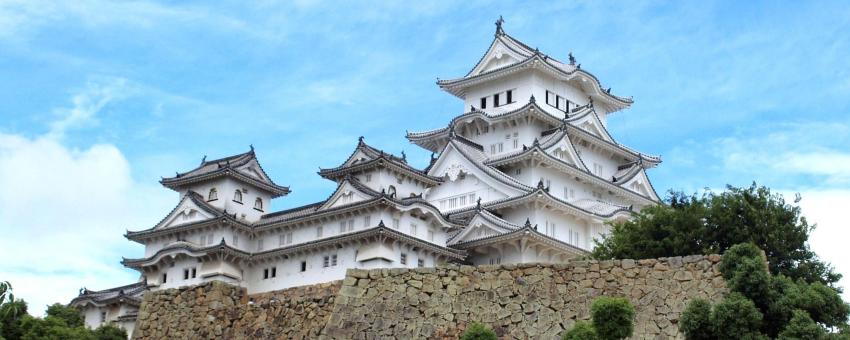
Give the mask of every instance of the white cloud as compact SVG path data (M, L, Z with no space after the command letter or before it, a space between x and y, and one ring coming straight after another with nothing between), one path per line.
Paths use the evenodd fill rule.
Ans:
M29 302L31 314L40 315L47 304L58 302L67 303L81 286L100 289L132 282L138 279L138 274L123 268L119 263L121 256L131 257L140 253L140 246L134 246L122 237L125 229L140 229L153 224L174 200L168 192L152 185L142 185L133 180L127 158L112 144L97 144L81 149L65 146L61 138L64 131L95 119L96 114L111 100L123 96L119 82L103 86L95 84L73 97L73 107L56 111L65 114L52 124L50 133L33 138L12 134L0 133L0 200L0 226L3 236L0 240L0 249L10 257L0 265L0 279L11 281L17 296Z
M72 99L73 107L66 109L57 110L57 114L63 117L56 121L52 122L49 135L52 138L62 138L66 129L77 127L95 122L95 114L102 110L107 104L115 100L118 100L128 95L127 83L126 79L120 78L104 78L89 81L85 90L75 95Z
M816 223L817 227L810 237L809 242L812 249L825 261L835 266L836 271L842 273L844 277L839 283L845 290L843 296L846 301L850 301L850 256L848 256L846 241L850 238L850 231L844 211L850 204L850 190L805 190L801 192L802 199L799 203L804 215L810 224Z

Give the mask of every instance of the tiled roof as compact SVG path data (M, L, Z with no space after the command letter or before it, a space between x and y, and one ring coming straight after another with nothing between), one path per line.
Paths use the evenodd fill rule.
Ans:
M406 163L406 156L399 157L368 145L364 142L363 137L360 137L357 147L342 165L334 168L322 169L317 173L321 176L330 179L337 180L351 173L371 169L377 167L386 167L408 175L430 185L437 185L441 180L435 177L429 176L423 171L415 168ZM361 159L353 159L359 152L366 156Z
M80 289L80 295L74 298L69 305L74 306L81 306L88 302L98 305L108 304L115 302L125 302L131 305L137 306L140 304L142 294L147 290L147 286L145 282L136 282L136 283L98 291L89 290L85 288Z
M174 177L164 178L160 181L164 186L176 190L188 184L194 183L222 176L231 176L245 182L249 183L272 193L277 197L288 194L290 191L288 187L282 186L275 184L265 172L257 159L252 146L249 152L223 158L208 161L204 159L199 166L192 170L182 173L177 173ZM259 177L251 173L246 171L241 167L255 161L260 173Z

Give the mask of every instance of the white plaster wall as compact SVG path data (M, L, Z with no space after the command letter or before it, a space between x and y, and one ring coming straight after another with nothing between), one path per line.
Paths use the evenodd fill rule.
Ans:
M505 198L505 194L491 187L472 174L468 174L462 178L452 181L448 179L439 186L430 190L425 196L428 201L443 212L454 210L459 208L475 206L478 198L484 203ZM467 196L466 204L453 209L448 207L448 203L442 204L440 201L463 195L473 194L474 192L476 199L471 202Z
M270 212L271 194L264 191L253 186L231 178L227 177L199 183L184 189L181 193L181 197L191 190L196 192L203 196L205 200L208 199L210 189L216 188L218 195L216 200L206 202L220 209L225 209L230 213L236 213L238 219L244 219L249 222L257 221L263 214ZM237 189L242 190L242 205L233 200ZM263 203L262 211L254 209L254 204L257 197L261 199Z

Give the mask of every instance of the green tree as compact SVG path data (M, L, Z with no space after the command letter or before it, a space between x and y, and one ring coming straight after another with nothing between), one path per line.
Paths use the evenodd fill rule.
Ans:
M460 338L462 340L498 340L496 333L489 327L481 323L475 322L470 324Z
M791 278L831 285L842 277L820 260L807 244L808 237L813 228L801 214L800 208L786 203L783 197L753 183L750 187L738 188L730 186L722 193L707 192L702 195L689 195L679 192L669 192L665 205L646 207L629 221L613 224L611 233L603 238L592 254L599 259L622 258L651 258L700 254L723 253L735 244L752 243L765 251L771 273L785 275Z
M759 331L761 327L763 315L756 307L753 302L737 292L733 292L722 301L715 306L711 316L712 332L718 339L760 339L764 337Z
M47 317L53 317L58 318L63 320L67 326L72 328L84 326L84 319L80 311L73 307L63 305L58 303L54 303L53 305L48 306L46 311Z
M778 335L777 339L784 340L818 340L826 338L826 331L810 317L807 312L800 310L795 310L792 317L787 325L782 332Z
M116 326L112 324L106 324L101 326L94 330L94 334L97 340L126 340L128 336L125 330Z
M603 297L596 298L591 306L591 316L594 328L600 339L607 340L623 339L632 335L633 329L633 322L635 314L634 308L626 298L612 297Z
M22 318L30 316L27 313L27 305L25 301L21 299L15 299L15 302L8 302L0 306L0 334L7 339L18 339L23 335L23 331L21 327L21 322Z
M584 321L577 321L573 327L562 336L562 340L600 340L592 324L588 322Z
M696 299L691 301L683 312L680 318L680 329L685 335L688 340L711 340L715 339L711 322L711 305L708 301L701 299Z

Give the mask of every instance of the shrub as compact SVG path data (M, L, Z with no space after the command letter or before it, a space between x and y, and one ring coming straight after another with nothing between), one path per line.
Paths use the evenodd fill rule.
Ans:
M125 330L114 325L110 323L101 326L94 330L95 337L99 340L125 340L128 338L127 334Z
M681 316L680 323L680 329L685 335L687 340L710 340L715 339L712 329L711 320L711 307L710 303L702 299L695 299L688 304Z
M715 306L711 319L713 334L720 339L758 339L763 337L759 332L762 322L763 315L756 307L754 303L739 293L733 292L722 301Z
M589 322L583 321L577 321L573 328L568 331L563 335L562 340L599 340L599 339L593 326Z
M738 268L742 265L742 261L749 259L754 259L761 260L761 263L765 263L765 259L763 258L762 251L759 247L752 243L741 243L732 246L723 253L723 258L718 268L726 280L731 280Z
M593 303L591 307L591 314L593 322L593 326L600 339L608 340L623 339L632 335L633 329L633 321L635 313L634 309L627 299L623 298L603 297L599 297Z
M468 327L459 339L463 340L496 340L498 339L495 332L487 326L481 323L475 322L468 326Z
M826 334L825 330L820 326L814 322L807 312L800 310L794 310L792 318L784 329L777 338L781 340L805 339L810 340L819 340L825 338Z

